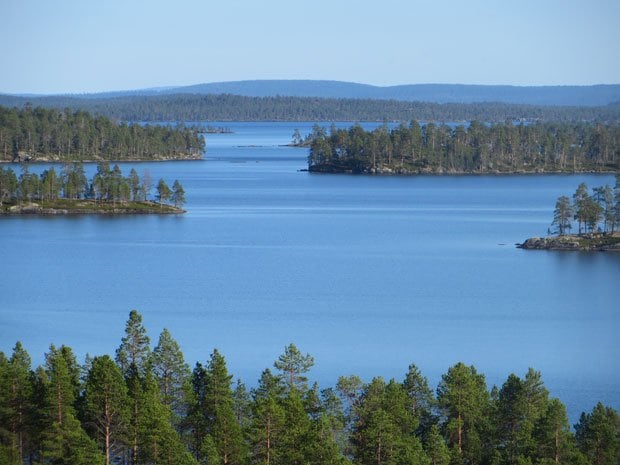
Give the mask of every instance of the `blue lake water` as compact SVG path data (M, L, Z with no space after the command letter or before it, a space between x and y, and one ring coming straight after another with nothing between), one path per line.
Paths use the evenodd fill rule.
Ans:
M599 400L620 409L620 254L523 251L513 246L525 238L546 233L558 195L571 195L582 180L592 187L614 182L612 175L376 177L310 174L299 170L305 168L306 149L284 147L296 127L308 133L312 123L220 123L236 133L208 135L205 161L121 164L123 172L148 170L154 179L180 180L186 189L188 214L177 216L0 218L0 349L9 353L16 340L22 340L37 364L51 343L71 345L79 356L115 353L130 309L139 309L153 342L165 326L179 342L190 364L206 360L215 346L226 356L230 371L251 386L290 341L316 358L311 377L323 386L332 385L339 375L356 374L367 380L376 375L401 379L413 361L435 386L448 367L461 360L486 374L488 385L501 384L512 371L522 376L530 366L542 371L547 387L568 406L571 421Z

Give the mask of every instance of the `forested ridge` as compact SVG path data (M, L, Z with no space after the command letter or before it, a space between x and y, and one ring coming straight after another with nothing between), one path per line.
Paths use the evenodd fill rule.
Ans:
M11 109L0 107L0 161L100 161L183 159L200 159L205 146L204 138L193 128L117 123L104 116L94 116L83 110L61 110L27 106L22 109Z
M584 413L571 431L564 404L547 392L540 373L530 368L524 376L510 375L501 386L488 387L484 376L473 367L458 362L447 370L434 391L416 365L410 365L402 380L375 378L366 383L353 374L340 377L336 386L323 389L308 383L307 375L315 361L291 343L273 364L274 371L265 368L255 388L248 390L240 379L234 383L223 356L216 348L205 364L197 362L192 371L185 361L181 349L168 330L164 329L153 349L139 312L132 310L116 355L87 356L81 365L70 347L50 345L43 365L33 369L29 354L18 341L10 355L0 352L0 464L12 465L25 463L69 465L150 464L183 465L208 464L327 465L331 464L388 465L553 465L617 465L620 461L620 417L615 410L598 403L591 412Z
M412 120L450 122L479 120L484 122L527 121L564 122L620 122L620 103L592 107L576 106L543 106L490 102L468 103L447 103L417 102L352 98L289 97L285 96L252 97L228 94L173 94L171 95L130 96L99 98L89 98L73 96L22 97L0 95L0 105L20 108L27 104L58 109L86 110L95 114L126 121L383 121L399 121L408 122Z
M410 125L401 125L391 130L385 125L372 131L367 131L357 125L347 129L339 129L333 126L329 132L317 125L302 144L310 147L308 166L310 171L326 172L381 173L491 173L617 171L620 167L620 125L600 124L539 123L535 124L485 124L475 121L468 126L451 127L447 125L421 124L414 120Z

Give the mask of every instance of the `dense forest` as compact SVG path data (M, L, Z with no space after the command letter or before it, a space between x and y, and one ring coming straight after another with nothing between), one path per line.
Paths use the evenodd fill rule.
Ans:
M61 171L57 172L53 166L45 170L39 175L30 172L27 164L22 165L22 171L19 178L11 168L4 169L0 165L0 208L6 203L12 205L35 201L55 201L62 199L77 201L83 199L93 200L99 203L107 203L146 202L150 200L153 183L150 173L146 170L141 178L133 167L128 176L124 177L119 166L115 164L111 169L108 163L104 162L98 164L96 173L90 181L86 176L83 165L79 162L64 165ZM156 200L161 204L171 201L175 207L181 207L185 202L185 192L180 182L175 180L171 189L164 180L160 179L156 186Z
M491 125L473 121L469 126L421 125L414 120L409 126L402 125L391 130L385 125L372 131L366 131L357 124L348 130L332 127L329 133L318 125L302 144L311 146L307 164L310 171L321 172L384 173L496 173L613 171L620 169L620 126L601 124L495 124Z
M323 389L308 383L307 375L315 361L291 343L273 364L274 372L267 367L252 390L229 374L224 356L216 349L205 364L197 363L191 371L178 344L165 328L153 350L140 313L131 311L123 336L114 358L108 355L89 357L80 365L70 346L50 346L43 365L33 369L29 354L18 341L10 356L0 352L0 463L4 465L33 464L77 465L142 464L183 465L207 464L328 465L332 464L387 465L553 465L617 465L620 461L620 417L615 410L598 403L591 412L584 413L571 431L564 404L549 395L539 372L531 369L522 377L511 374L501 386L489 389L483 374L460 362L448 369L434 392L420 370L412 363L401 381L375 378L366 383L354 375L340 377L336 386Z
M77 111L26 107L22 109L11 109L0 107L0 161L81 161L104 160L111 161L134 160L191 159L201 159L205 145L204 138L193 128L117 123L104 116L94 116L82 110Z
M283 96L253 97L225 94L198 95L194 94L178 94L174 95L129 96L107 98L95 98L60 96L38 97L19 97L0 95L0 105L20 108L29 103L35 106L62 109L83 110L124 121L385 121L400 121L407 122L412 120L450 122L477 120L492 123L509 121L586 122L620 123L620 104L616 103L598 107L568 106L543 106L488 102L474 103L439 103L347 98L289 97Z

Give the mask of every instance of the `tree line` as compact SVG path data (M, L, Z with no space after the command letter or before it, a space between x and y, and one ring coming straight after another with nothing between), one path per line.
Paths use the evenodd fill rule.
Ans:
M98 164L96 173L91 180L87 179L82 163L78 162L64 165L59 173L53 166L39 175L30 172L27 164L23 165L19 178L11 168L0 168L0 207L5 203L15 203L30 202L35 200L46 201L54 201L60 199L93 199L100 202L145 202L150 200L153 185L153 181L148 171L144 172L141 178L133 167L128 176L124 177L119 166L115 164L111 169L109 163L103 162ZM177 208L185 204L185 190L178 180L174 181L172 188L161 178L156 185L156 200L162 204L171 201Z
M167 95L96 98L61 96L35 97L19 97L0 95L0 105L20 108L29 103L36 106L61 109L86 110L95 114L126 121L380 121L386 120L407 122L413 120L453 122L478 120L491 123L508 121L587 122L620 123L620 103L596 107L576 106L543 106L489 102L469 103L443 103L347 98L292 97L288 96L252 97L228 94L173 94Z
M367 132L359 124L347 129L338 129L332 125L330 132L316 124L304 143L310 147L308 166L310 171L325 172L381 173L483 173L613 171L620 169L620 126L601 124L559 124L541 123L528 125L524 124L484 124L474 120L469 126L460 125L455 127L430 123L422 125L415 120L408 125L402 124L391 130L385 125Z
M591 195L586 183L580 183L571 200L568 196L560 196L556 202L552 224L553 232L563 235L572 230L572 220L578 221L578 234L599 231L605 233L614 233L616 227L620 227L620 173L616 178L615 188L607 185L594 188Z
M582 413L572 432L563 403L550 397L539 372L531 369L522 377L511 374L501 386L488 389L484 375L472 367L459 362L446 371L434 392L416 365L411 364L402 381L377 377L366 383L354 375L340 377L336 386L320 390L316 383L309 385L307 375L315 360L290 343L273 364L274 371L265 368L255 388L248 390L240 379L234 383L223 356L216 348L205 364L197 363L191 371L180 348L168 330L163 330L153 350L140 313L132 310L114 358L108 355L88 357L81 366L70 346L50 346L43 365L33 369L29 354L18 341L10 356L0 352L0 464L108 465L112 464L221 465L328 465L332 464L387 465L553 465L618 465L620 458L620 417L615 410L598 403L591 412Z
M21 109L0 107L0 161L31 161L39 159L51 161L128 160L148 160L186 158L201 158L205 145L204 139L195 129L182 126L174 127L167 126L118 123L102 115L94 116L83 110L33 108L28 105Z

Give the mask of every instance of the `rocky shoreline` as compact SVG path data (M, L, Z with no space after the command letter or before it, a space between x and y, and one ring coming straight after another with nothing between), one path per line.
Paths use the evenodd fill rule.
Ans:
M90 200L63 200L56 202L26 203L19 205L6 205L0 206L0 216L25 215L55 216L68 215L128 215L151 214L182 214L187 211L170 205L151 202L126 202L128 203L97 202Z
M578 235L568 235L545 237L533 237L528 239L521 244L515 245L519 248L530 250L578 251L609 251L620 252L620 233L617 232L612 234L606 234L598 233Z

